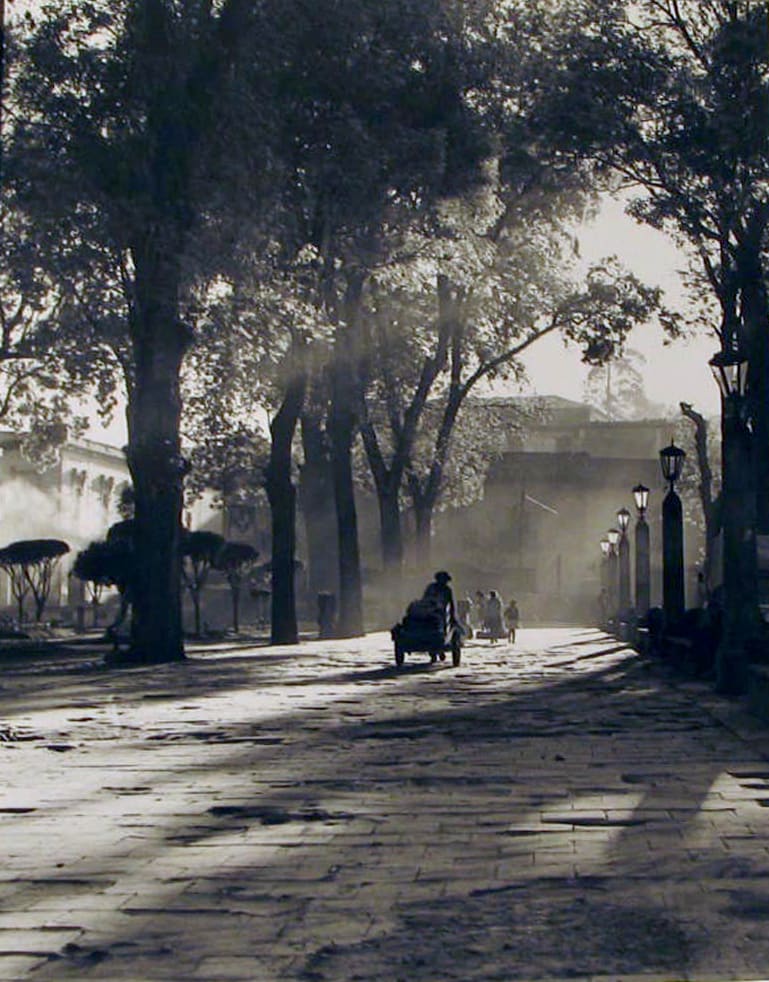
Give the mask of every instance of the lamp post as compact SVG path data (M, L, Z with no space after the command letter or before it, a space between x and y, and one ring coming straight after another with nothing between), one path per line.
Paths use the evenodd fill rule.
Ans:
M627 533L631 516L627 508L623 507L617 511L616 517L620 532L618 545L619 585L618 607L620 620L628 620L631 604L630 581L630 545Z
M746 396L748 361L731 343L711 359L709 364L721 391L722 403L722 464L721 523L723 535L723 616L721 636L716 655L716 688L723 693L738 693L744 690L747 661L745 645L754 628L757 618L756 543L755 534L755 496L752 484L752 446L747 414L748 403Z
M647 615L650 605L650 531L645 516L648 505L649 489L641 483L632 489L637 512L637 519L635 529L635 604L637 616L642 619Z
M608 588L609 610L610 620L614 620L618 625L618 607L619 603L618 592L618 545L620 538L620 533L616 528L612 528L605 534L609 544L609 550L607 560L607 572Z
M669 489L663 502L662 514L663 524L663 605L667 627L679 622L685 611L683 515L681 501L675 490L674 484L680 477L686 455L684 450L676 446L671 439L671 444L659 451L660 460L663 477L669 484Z

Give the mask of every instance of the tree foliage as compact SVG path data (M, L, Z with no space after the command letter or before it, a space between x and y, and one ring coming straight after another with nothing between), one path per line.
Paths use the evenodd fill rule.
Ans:
M13 204L12 193L0 187L0 258L0 424L23 434L22 452L35 464L45 467L67 436L75 435L84 428L85 420L72 411L75 400L94 388L92 364L88 355L63 329L64 290L42 262L35 228Z
M184 463L180 445L180 372L193 333L194 305L200 280L210 280L233 252L238 228L227 205L257 200L271 164L269 95L265 89L278 52L265 6L234 0L216 3L143 0L139 3L70 0L42 6L40 17L19 38L19 59L11 95L16 110L7 169L16 197L50 247L51 263L61 269L73 251L89 250L94 262L82 266L69 300L83 326L83 341L108 351L111 362L122 368L128 395L128 460L136 496L136 548L142 573L134 585L132 652L136 658L153 661L183 658L179 543Z
M632 348L625 348L622 353L611 359L591 367L584 384L584 396L586 401L601 412L607 420L637 420L664 415L664 407L652 403L646 394L642 369L647 359L642 353Z
M523 73L507 81L506 97L492 116L500 149L483 165L484 180L460 194L441 198L391 235L389 258L372 277L368 374L364 376L363 437L380 498L394 501L404 478L416 513L423 553L427 548L432 512L439 498L451 456L454 430L467 398L491 383L522 379L521 355L531 345L554 331L580 348L587 363L602 363L620 351L630 329L659 311L660 294L621 269L615 259L607 259L580 276L570 224L591 207L591 196L578 166L560 164L538 149L523 109L528 88L536 84L536 76ZM505 53L509 65L521 48L513 43Z
M91 542L86 548L77 554L72 570L73 574L82 581L92 584L94 588L115 586L121 594L125 593L127 587L133 574L133 566L132 554L125 539L118 536L108 540Z
M543 74L536 113L543 134L561 154L586 161L609 182L632 190L630 211L638 220L667 232L688 249L694 264L688 283L697 293L709 293L711 317L696 326L714 334L725 351L737 347L750 356L750 399L756 445L755 461L759 528L769 532L769 320L767 293L767 233L769 229L769 26L763 1L642 0L637 3L587 1L578 8L590 28L570 26L565 10L548 52L551 68Z

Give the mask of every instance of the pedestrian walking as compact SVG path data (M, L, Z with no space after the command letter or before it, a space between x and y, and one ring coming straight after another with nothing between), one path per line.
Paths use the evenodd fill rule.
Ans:
M496 590L491 589L486 602L485 615L486 628L491 642L493 645L499 639L505 637L506 633L503 614L503 606L501 598Z
M515 599L511 598L504 611L504 616L507 628L508 636L508 640L511 644L515 642L516 638L516 632L519 626L520 615L518 606Z
M471 625L471 613L473 605L472 599L469 596L457 601L457 621L464 638L469 639L473 638L473 629Z
M473 625L477 633L486 630L486 599L485 594L480 589L475 592L473 611Z

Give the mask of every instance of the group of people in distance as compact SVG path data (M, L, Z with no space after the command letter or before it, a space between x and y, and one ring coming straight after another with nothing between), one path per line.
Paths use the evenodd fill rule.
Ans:
M457 624L465 637L477 636L488 638L492 644L505 637L512 644L515 640L520 617L516 600L512 598L505 606L497 590L492 589L486 594L480 590L476 591L474 598L467 597L459 601L455 607L453 593L449 584L451 577L447 571L439 571L425 590L424 599L433 598L441 602L449 612L450 621Z
M492 589L486 594L480 590L476 591L474 598L466 597L465 602L468 609L470 624L477 636L487 637L492 644L505 637L511 644L515 641L517 629L519 625L520 615L516 600L512 597L506 605L497 590Z

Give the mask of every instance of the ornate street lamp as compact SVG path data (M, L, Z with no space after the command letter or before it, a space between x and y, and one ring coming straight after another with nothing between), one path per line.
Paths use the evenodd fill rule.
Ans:
M635 532L635 604L637 615L640 619L646 617L650 606L650 537L649 526L645 517L648 505L649 489L640 483L632 489L637 512Z
M723 608L722 634L716 654L716 687L722 693L739 693L745 689L747 664L746 643L757 622L757 591L755 513L756 503L753 482L752 439L749 427L747 390L748 360L734 344L730 344L711 358L710 366L722 395L722 465L721 524L723 536Z
M670 483L671 487L679 480L681 474L686 453L683 449L676 446L671 439L671 444L659 451L660 463L664 479Z
M637 484L632 490L632 491L639 519L644 517L648 507L648 502L650 490L642 484Z
M626 621L629 615L630 603L630 547L627 535L631 514L627 508L623 507L618 510L616 515L620 533L618 545L619 575L619 585L618 608L620 621Z
M718 352L709 360L709 365L720 390L722 397L727 401L735 398L744 399L746 395L749 363L746 357L733 346L727 349Z
M684 558L683 515L681 501L675 490L675 482L680 478L686 453L671 440L670 445L659 451L660 462L663 476L669 484L669 489L663 502L662 514L663 524L663 607L668 627L680 621L685 610Z

